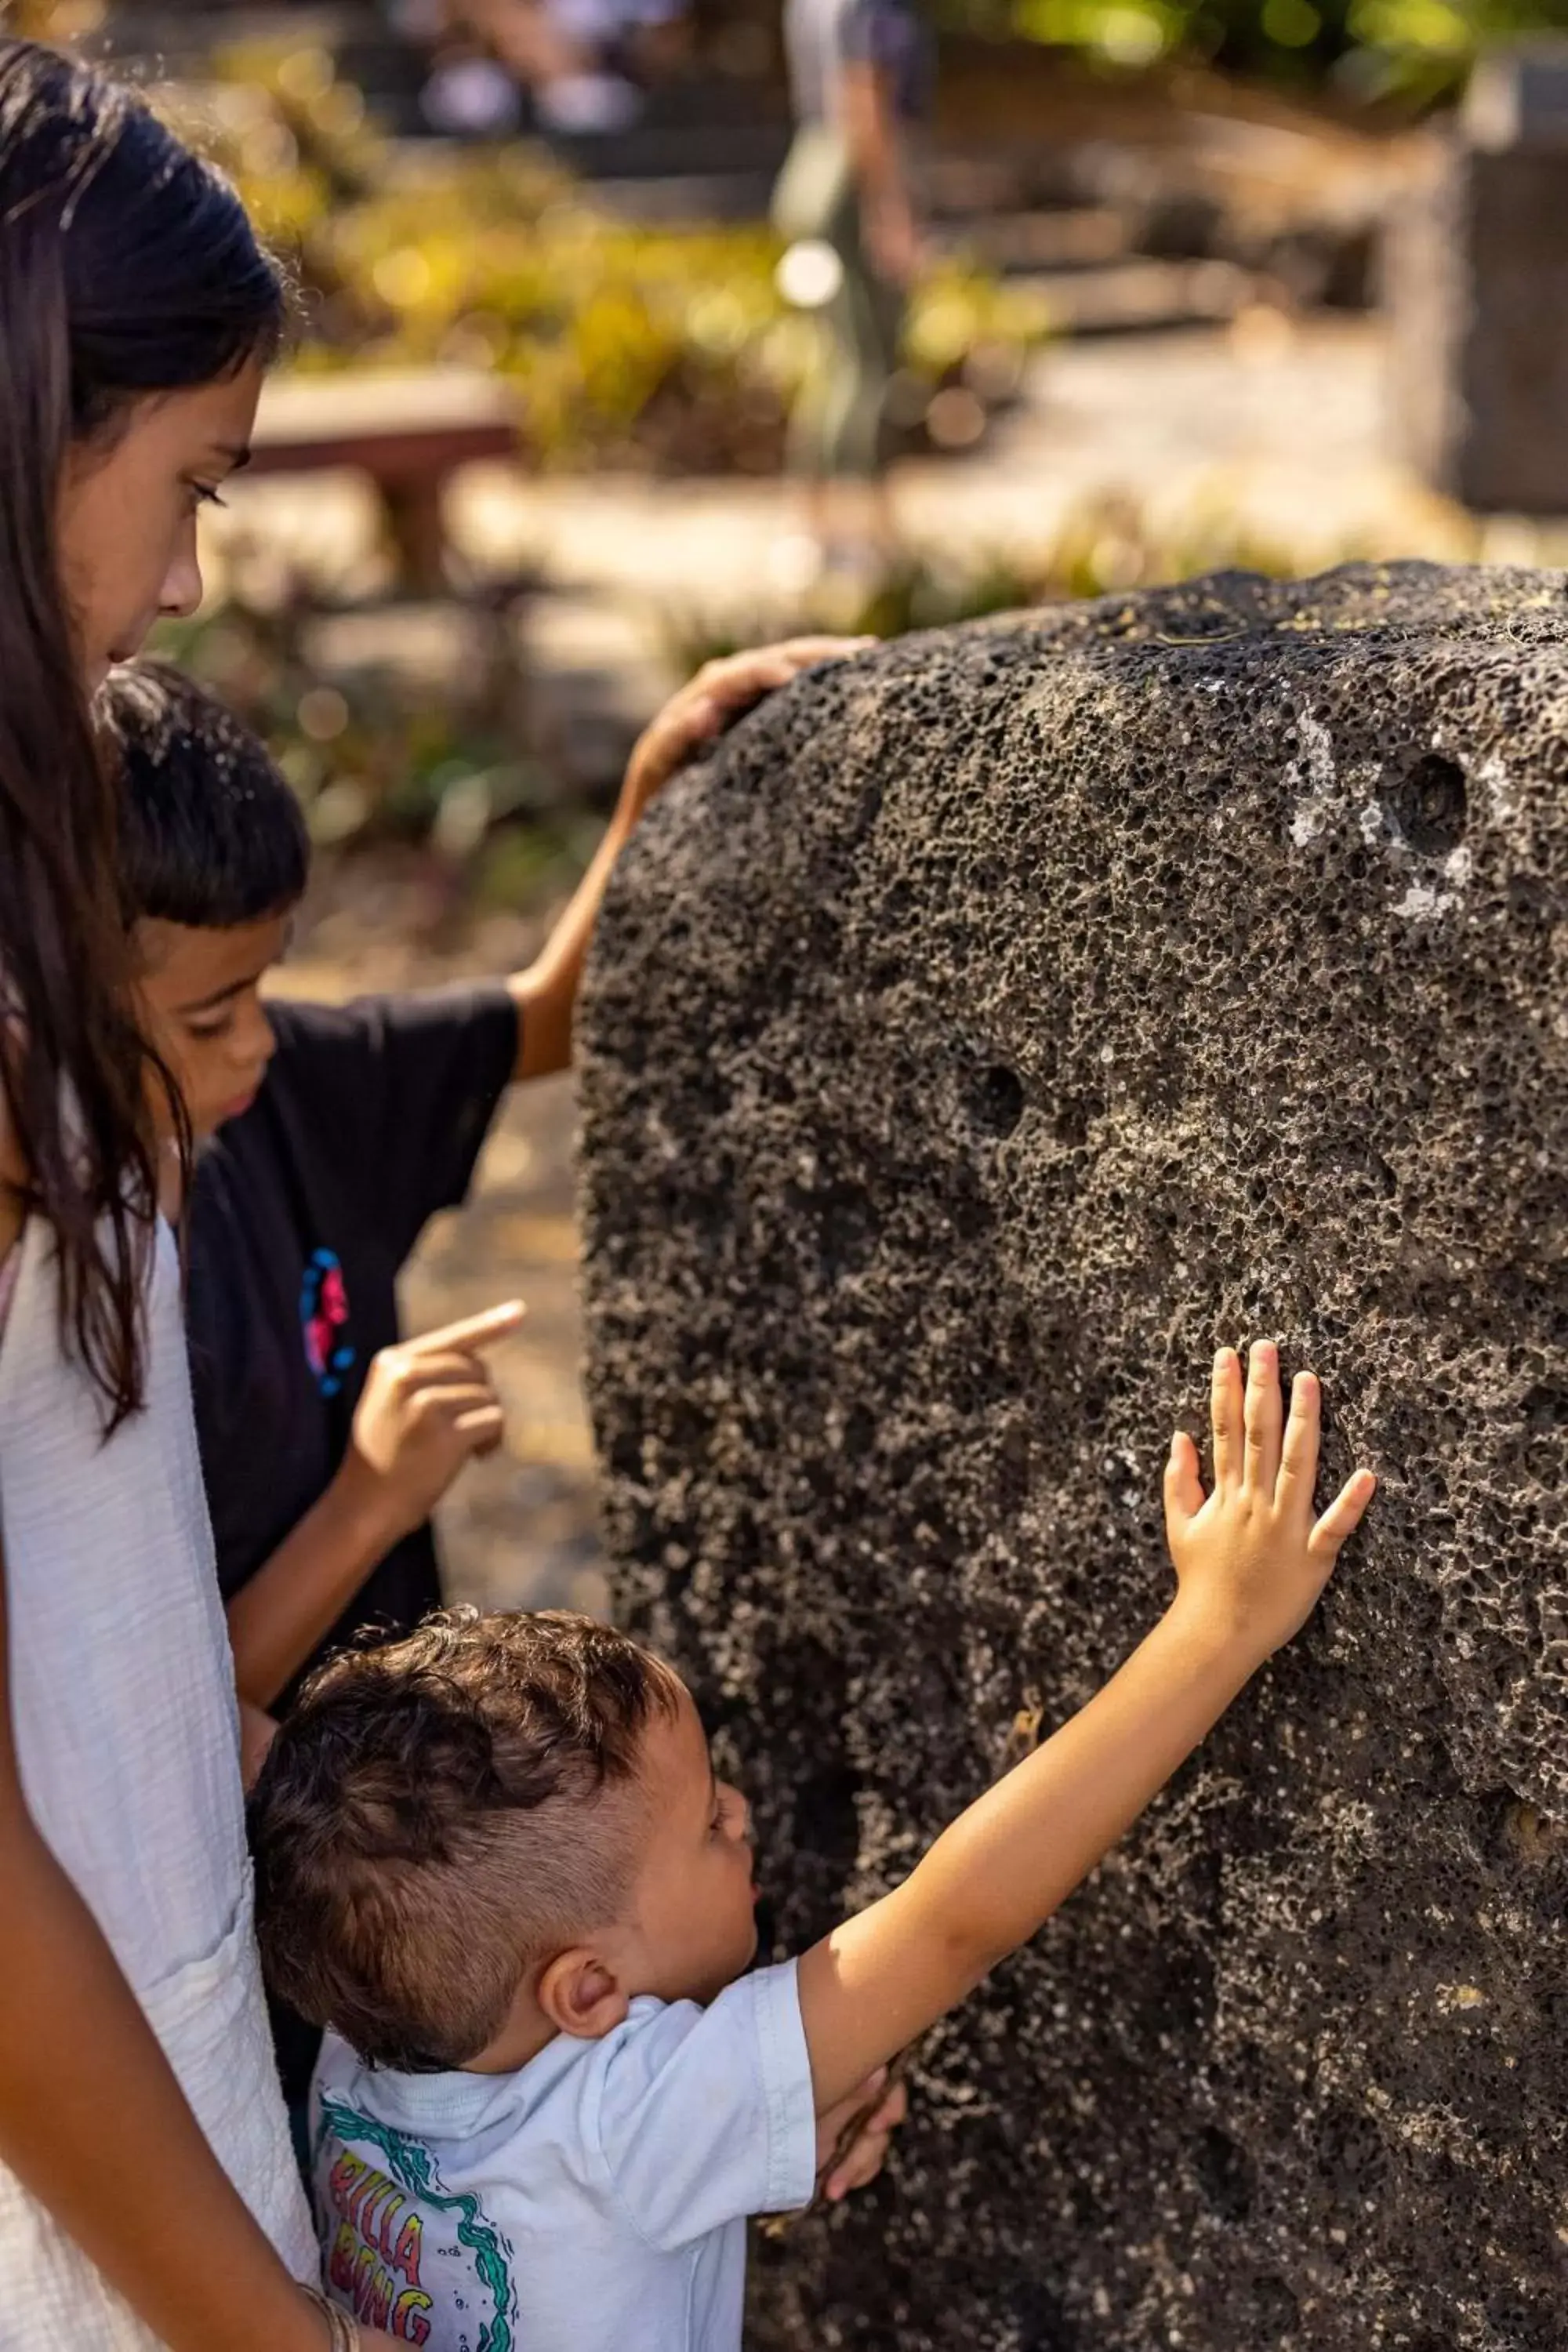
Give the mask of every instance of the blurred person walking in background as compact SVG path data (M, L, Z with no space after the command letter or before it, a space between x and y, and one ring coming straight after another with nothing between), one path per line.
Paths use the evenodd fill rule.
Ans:
M791 246L781 272L785 294L819 312L823 339L818 366L803 392L792 428L792 468L806 486L805 556L815 568L865 562L885 570L896 551L897 533L886 478L885 409L900 347L907 294L921 265L921 240L910 134L925 108L932 77L932 45L912 0L785 0L784 26L796 135L773 196L773 223Z

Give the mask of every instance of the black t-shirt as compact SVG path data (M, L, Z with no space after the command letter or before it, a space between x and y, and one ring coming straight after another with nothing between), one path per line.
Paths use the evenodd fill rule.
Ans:
M226 1600L253 1576L327 1487L347 1449L353 1413L373 1357L398 1338L395 1279L432 1213L460 1203L518 1051L517 1013L502 986L363 1000L341 1009L281 1002L269 1006L278 1047L256 1105L221 1131L200 1157L191 1202L188 1330L196 1418L221 1588ZM434 1535L427 1524L399 1542L375 1570L316 1654L324 1654L370 1622L406 1630L440 1597Z
M373 1356L398 1338L395 1279L432 1213L459 1204L518 1054L518 1014L505 988L491 986L362 1001L341 1009L282 1003L268 1007L278 1046L257 1103L201 1153L191 1200L187 1329L196 1419L222 1591L226 1600L253 1576L327 1487L347 1448L354 1412ZM303 1670L370 1623L405 1631L441 1598L433 1531L427 1523L399 1542L377 1567ZM268 2002L281 2083L291 2103L305 2098L321 2035L280 2003ZM276 1703L286 1710L300 1677Z

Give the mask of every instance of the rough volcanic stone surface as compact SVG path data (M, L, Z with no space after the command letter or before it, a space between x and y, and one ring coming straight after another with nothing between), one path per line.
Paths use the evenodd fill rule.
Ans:
M1264 1332L1324 1375L1330 1409L1324 1488L1361 1457L1382 1471L1383 1495L1313 1624L1258 1680L1092 1884L920 2054L915 2114L879 2189L757 2249L752 2342L764 2352L1556 2352L1568 2339L1568 1583L1563 1485L1567 1427L1568 585L1561 575L1397 566L1282 587L1243 575L910 639L802 681L744 724L639 832L607 901L583 1015L590 1378L624 1612L681 1663L755 1803L778 1948L794 1948L892 1883L996 1770L1021 1708L1056 1723L1089 1696L1152 1621L1168 1590L1157 1491L1170 1427L1198 1421L1212 1347Z

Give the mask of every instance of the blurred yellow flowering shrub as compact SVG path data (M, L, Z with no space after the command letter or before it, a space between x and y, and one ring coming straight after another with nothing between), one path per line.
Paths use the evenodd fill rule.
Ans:
M231 172L263 230L296 268L304 298L305 327L297 366L476 364L516 380L530 457L542 469L633 463L680 471L771 471L781 462L786 409L812 357L813 322L788 308L775 283L778 244L763 226L647 226L608 212L550 159L521 143L505 149L391 148L368 121L357 89L338 79L324 50L288 47L229 51L218 83L164 93L164 107ZM963 376L984 404L1005 396L1047 323L1038 301L956 260L936 268L911 306L899 418L918 436L934 397Z

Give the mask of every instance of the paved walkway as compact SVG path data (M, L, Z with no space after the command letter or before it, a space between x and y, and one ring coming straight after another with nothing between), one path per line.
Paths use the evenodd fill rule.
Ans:
M907 463L897 479L901 519L913 543L952 556L1037 555L1089 501L1125 492L1176 538L1200 537L1226 522L1310 568L1352 553L1456 555L1481 551L1467 519L1422 490L1389 452L1381 327L1366 318L1325 319L1296 327L1274 312L1250 310L1234 326L1068 342L1047 349L1032 365L1023 401L974 457ZM775 482L651 480L634 475L538 481L500 465L474 467L455 490L456 537L479 561L502 568L537 562L562 593L541 615L542 654L580 652L593 631L582 614L584 601L626 657L657 644L654 620L672 608L759 609L786 601L771 562L790 520L787 496ZM280 547L346 581L369 568L370 499L352 477L237 483L230 527L244 534L262 526L272 556ZM1538 533L1493 530L1500 552L1537 552Z
M1423 492L1388 453L1382 388L1383 342L1376 323L1358 319L1293 328L1276 314L1251 312L1236 328L1077 342L1046 350L1033 364L1023 403L974 458L908 463L897 478L900 516L912 541L934 551L1037 552L1086 500L1119 491L1153 502L1155 520L1226 511L1311 562L1333 561L1344 549L1450 552L1472 542L1465 519ZM776 484L593 479L530 485L477 467L459 495L460 532L476 551L499 559L530 546L561 582L630 598L711 595L715 601L756 596L787 506Z

